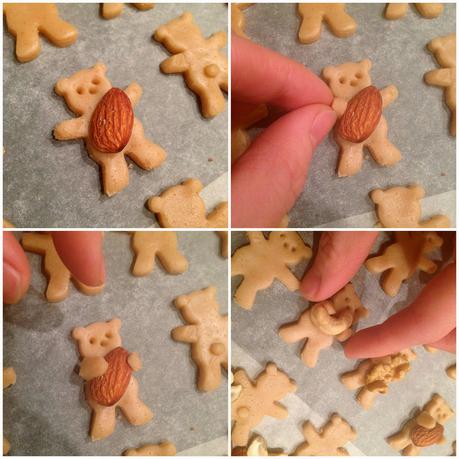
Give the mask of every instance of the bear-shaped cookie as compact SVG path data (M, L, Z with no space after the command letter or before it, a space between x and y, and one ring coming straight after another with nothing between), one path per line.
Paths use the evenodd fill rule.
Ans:
M129 181L128 165L125 158L127 156L140 167L146 170L150 170L159 166L165 160L166 154L162 148L145 138L143 127L141 123L137 118L133 118L132 130L127 139L127 143L121 151L111 152L101 151L96 147L95 139L90 128L94 125L93 115L100 106L101 100L114 90L106 74L106 66L98 62L94 67L78 71L68 78L64 78L58 81L55 86L56 93L64 98L70 110L79 117L58 123L54 130L54 137L58 140L84 139L90 157L101 167L103 190L106 195L111 196L117 193L126 187ZM105 126L107 137L116 137L120 130L119 123L114 122L124 119L127 104L131 104L131 111L141 98L142 88L135 82L129 85L123 92L127 96L121 105L119 94L116 98L114 108L106 107L108 120L114 123L101 123ZM111 125L117 132L108 131ZM121 107L125 107L123 112Z
M285 419L288 415L288 411L279 401L290 393L296 392L297 387L294 381L289 378L287 374L277 368L273 362L267 364L265 369L253 383L242 368L234 373L234 383L242 387L239 397L232 403L232 419L234 423L232 434L232 442L233 446L246 446L249 441L250 432L262 421L265 416L269 416L278 419Z
M79 353L81 358L79 372L80 377L85 380L85 391L86 399L92 411L90 435L92 440L99 440L107 437L114 432L116 420L116 408L119 407L130 424L138 426L144 424L152 419L154 413L139 399L139 385L132 373L141 369L142 363L137 353L130 353L123 348L119 332L121 325L120 319L115 318L109 321L93 323L85 327L78 327L73 329L72 336L77 343Z
M308 260L312 255L311 248L305 244L297 232L282 232L274 231L270 233L268 239L259 231L246 232L250 244L237 249L231 259L231 276L243 275L243 279L235 292L235 301L245 309L252 309L258 291L269 287L276 278L291 291L299 289L300 282L289 268L299 263L303 260Z
M379 222L382 227L391 228L415 228L419 227L428 228L439 228L450 227L450 221L448 217L442 215L438 215L424 221L420 221L422 213L420 200L424 197L425 193L424 189L418 185L411 185L407 187L398 186L386 189L387 190L379 189L373 190L370 194L370 198L376 205L376 212Z
M198 193L203 189L202 183L198 179L188 179L182 183L166 190L159 196L155 196L150 198L147 203L148 209L155 214L159 222L162 227L177 228L226 228L228 225L228 202L223 202L216 206L212 212L206 215L206 210L204 202Z
M124 3L101 3L101 14L104 19L112 19L120 15L124 7ZM155 3L128 3L133 6L140 11L145 11L153 8Z
M387 441L391 447L398 451L402 451L403 456L409 456L418 455L424 447L445 443L446 439L444 435L444 425L454 414L453 410L449 407L444 399L439 394L434 394L429 402L420 411L419 409L411 419L407 421L399 432L389 437Z
M373 63L368 59L355 63L351 62L342 64L335 67L329 66L324 68L322 74L333 94L334 98L332 106L338 116L338 121L335 126L334 133L335 139L340 148L340 156L338 166L338 176L343 177L355 175L361 170L363 161L363 151L366 147L374 160L381 166L390 166L396 164L401 158L400 152L388 139L388 129L386 119L382 115L375 128L368 138L359 143L354 143L341 137L338 133L339 121L346 111L349 101L360 92L372 84L369 72ZM398 98L398 91L394 84L379 90L382 100L382 107L385 108Z
M59 17L57 6L51 3L4 3L3 10L6 17L6 25L9 31L16 39L16 57L21 62L28 62L36 58L41 53L40 38L40 34L44 35L50 42L59 47L68 47L76 41L78 34L78 30L73 26Z

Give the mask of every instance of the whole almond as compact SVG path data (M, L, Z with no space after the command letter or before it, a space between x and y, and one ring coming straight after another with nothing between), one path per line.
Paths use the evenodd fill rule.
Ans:
M378 89L373 86L368 86L360 91L352 98L349 101L346 109L338 124L337 132L339 136L353 143L361 143L370 136L378 125L382 112L382 98Z
M411 439L414 445L420 447L425 447L433 445L438 443L441 439L443 435L444 429L442 425L437 423L434 428L430 429L417 425L411 432Z
M101 405L106 406L111 406L118 402L124 394L130 381L132 370L127 361L129 354L125 349L119 347L114 349L105 356L108 366L107 371L101 376L93 379L89 381L89 393L92 399Z
M102 152L109 153L117 153L123 150L129 142L132 132L134 120L134 115L131 102L128 96L120 89L116 88L112 88L105 94L99 102L94 111L89 126L89 137L91 142L96 149Z

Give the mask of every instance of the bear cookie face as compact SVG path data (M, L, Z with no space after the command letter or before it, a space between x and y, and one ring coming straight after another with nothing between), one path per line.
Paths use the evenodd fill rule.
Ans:
M300 236L295 232L278 232L274 231L270 233L269 240L273 247L279 247L282 254L282 261L287 264L296 264L300 262L304 259L308 259L311 257L312 253L311 249L307 246L304 243Z

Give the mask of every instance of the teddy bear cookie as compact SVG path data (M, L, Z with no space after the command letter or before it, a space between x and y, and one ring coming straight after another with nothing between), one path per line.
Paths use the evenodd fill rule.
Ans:
M153 271L156 256L166 271L170 274L180 274L184 272L188 269L188 261L178 248L177 236L175 232L165 231L157 232L137 231L132 234L131 243L135 256L132 268L132 274L135 276L145 276Z
M140 121L134 117L133 107L138 103L142 94L142 89L136 82L132 83L124 90L113 88L109 80L106 76L106 68L104 64L99 63L91 68L78 71L70 77L59 80L55 86L56 93L64 98L67 105L78 117L59 123L54 130L54 137L58 140L84 139L89 155L101 168L103 191L107 196L112 196L126 187L129 181L128 165L125 158L127 156L140 167L146 170L150 170L161 165L167 155L162 148L145 138L143 127Z
M296 322L282 326L279 331L280 337L287 343L294 343L306 339L306 342L301 353L301 357L304 364L311 368L315 367L317 363L320 351L331 346L335 338L341 342L347 340L353 333L352 326L357 323L359 319L368 315L368 311L362 304L354 289L353 285L349 283L328 300L313 305L304 311Z
M202 183L196 179L189 179L178 185L167 189L158 196L151 197L147 203L147 208L156 215L159 223L162 227L173 228L226 228L228 225L228 202L221 202L211 213L207 214L203 199L199 196L199 192L203 189Z
M357 435L356 431L342 418L337 414L333 414L328 422L318 431L310 421L306 422L303 427L303 434L306 441L298 447L293 455L296 456L349 456L348 452L344 447L345 444L356 439Z
M245 16L243 10L253 5L253 3L231 3L231 24L232 32L239 36L239 37L248 38L245 32Z
M67 268L61 259L55 247L51 234L39 233L36 232L32 233L24 233L21 240L24 250L38 254L43 257L43 270L48 280L45 296L48 302L59 302L68 297L70 280L72 280L76 288L82 293L86 295L96 295L103 290L104 284L97 286L88 286L77 280Z
M338 166L338 176L343 177L355 175L361 170L363 159L363 149L367 149L375 162L381 166L392 166L402 159L400 152L388 139L388 129L386 120L382 114L383 110L398 98L398 90L393 84L378 91L372 84L369 72L372 64L370 60L366 59L358 63L348 62L335 67L329 66L324 68L322 73L334 96L332 107L336 112L338 117L334 130L334 137L340 148L340 156Z
M392 228L445 228L450 227L450 221L448 217L443 215L437 215L425 221L421 221L422 213L420 200L425 196L425 190L419 185L412 185L405 187L400 186L384 189L378 189L374 190L370 193L370 197L376 206L376 214L381 227Z
M388 272L382 279L382 287L385 292L392 297L395 297L399 291L403 281L413 276L417 269L427 273L433 274L437 269L436 263L426 257L426 255L438 249L443 245L443 239L434 232L395 232L395 242L387 247L381 255L368 259L365 263L366 268L372 273Z
M268 108L266 104L260 104L239 114L236 120L232 120L231 127L231 161L233 163L247 150L251 143L251 139L247 131L251 127L268 116Z
M112 19L120 15L123 9L124 3L101 3L101 14L104 19ZM133 6L140 11L145 11L153 8L155 3L129 3Z
M216 231L217 234L220 239L220 252L222 257L224 258L228 258L228 232L226 231Z
M404 456L410 456L417 455L426 447L446 442L444 435L444 424L455 414L440 395L434 394L432 398L422 409L417 411L416 415L405 423L401 430L387 439L388 444L397 451L401 451Z
M56 5L52 3L3 3L3 10L6 17L6 25L8 30L16 39L16 58L22 63L31 61L37 57L41 52L40 39L40 34L44 35L53 45L60 47L68 47L76 41L78 34L78 30L69 23L60 18Z
M374 401L378 394L387 394L389 383L403 379L410 370L410 362L416 358L416 354L408 348L395 354L382 357L366 359L361 362L355 370L342 374L340 379L347 389L352 390L360 389L357 395L357 402L366 410L370 409L373 405Z
M438 17L443 11L443 4L439 3L414 3L414 5L421 16L429 19ZM385 13L384 15L386 19L392 20L399 19L405 16L407 12L409 7L409 3L388 3L386 6Z
M3 389L5 389L16 383L16 374L14 368L10 367L6 368L3 368ZM11 448L10 442L5 438L3 438L3 455L7 455L9 452Z
M301 43L309 44L319 40L321 34L322 22L326 23L333 35L342 38L348 37L354 34L358 25L353 18L346 12L346 5L343 3L298 3L298 13L301 18L301 23L298 34L298 38Z
M429 71L424 76L425 82L430 85L444 88L444 96L446 104L451 112L450 127L450 135L456 136L456 34L451 34L446 36L436 38L428 43L427 48L434 56L441 68Z
M226 45L226 32L218 32L206 39L197 25L193 22L193 18L190 12L186 12L182 15L159 27L154 34L154 39L163 45L173 55L161 63L160 68L164 73L182 73L188 87L200 97L202 115L206 118L211 118L225 110L226 102L222 91L228 92L228 69L227 58L219 50Z
M90 436L93 441L103 439L111 435L115 429L116 419L116 408L119 407L129 423L138 426L145 424L153 418L153 413L139 398L139 384L132 374L142 368L142 363L138 354L129 352L123 348L119 332L121 325L121 319L115 318L109 321L93 323L85 327L78 327L73 329L72 336L77 343L80 356L79 375L85 382L85 397L92 410Z
M227 340L228 328L228 316L219 314L219 305L216 300L216 287L209 287L203 290L195 291L188 295L182 295L175 299L175 303L187 325L180 326L172 330L172 338L176 341L187 343L191 345L191 356L198 369L197 386L200 391L208 392L217 389L221 384L221 367L227 370L228 360Z
M297 387L294 381L292 380L273 363L268 363L264 371L252 382L247 375L244 370L240 369L234 375L234 383L243 387L238 398L231 404L233 425L232 434L232 442L233 446L246 446L249 441L250 432L262 421L265 416L269 416L278 419L285 419L288 415L288 411L279 401L290 393L296 392Z
M148 444L138 448L134 449L128 449L123 452L123 456L176 456L176 449L175 445L170 442L166 441L159 444Z
M289 268L299 263L303 260L308 260L312 255L311 248L305 244L297 232L271 232L267 240L261 231L246 232L250 243L237 249L231 259L231 276L243 275L243 279L235 292L235 301L245 309L251 309L255 301L257 292L267 288L277 279L291 291L297 290L301 283Z

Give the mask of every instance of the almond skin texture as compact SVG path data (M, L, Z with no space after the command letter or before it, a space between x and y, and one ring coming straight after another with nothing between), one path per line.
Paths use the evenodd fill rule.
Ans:
M89 392L92 399L101 405L106 406L111 406L118 402L124 394L130 381L132 370L128 364L127 359L130 353L121 347L114 349L105 356L108 366L107 371L101 376L93 379L89 381Z
M376 128L381 117L382 111L382 98L378 89L373 86L368 86L359 92L348 102L346 110L340 120L338 126L337 132L339 136L353 143L360 143L367 139L373 132Z
M90 140L96 149L102 152L109 153L117 153L123 150L128 143L132 133L134 119L134 115L131 102L127 95L120 88L112 88L101 99L95 109L89 125L89 136Z
M411 439L414 445L420 447L425 447L433 445L438 443L441 439L443 435L444 430L443 426L437 423L433 429L427 429L419 425L414 428L411 433Z

